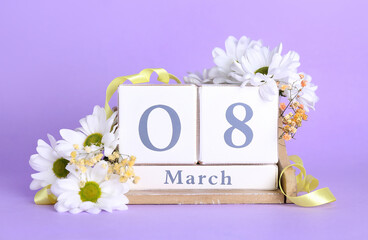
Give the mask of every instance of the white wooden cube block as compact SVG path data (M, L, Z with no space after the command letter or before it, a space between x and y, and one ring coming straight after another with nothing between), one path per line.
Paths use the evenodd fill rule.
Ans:
M119 88L119 132L120 138L119 147L121 152L137 156L136 164L195 164L197 161L197 87L193 85L121 85Z
M185 165L178 166L173 165L169 166L134 166L136 176L141 176L141 180L136 184L130 183L130 189L133 190L171 189L248 189L269 190L273 190L277 188L278 170L277 165L220 165L201 165L191 166Z
M278 96L276 96L270 101L266 101L261 98L258 87L248 87L209 85L205 85L200 88L200 161L204 164L274 164L278 161L277 129L278 115Z

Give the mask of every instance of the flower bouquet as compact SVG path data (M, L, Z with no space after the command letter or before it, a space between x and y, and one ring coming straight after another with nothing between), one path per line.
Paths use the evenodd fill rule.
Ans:
M31 167L38 172L31 175L33 179L30 185L31 190L45 189L35 196L35 202L39 204L50 204L55 203L55 209L59 212L65 212L78 213L84 211L91 213L98 213L102 210L110 212L113 210L122 210L127 209L128 198L124 195L130 190L127 181L131 180L135 183L139 182L139 177L135 176L133 167L136 157L120 153L118 149L117 112L115 112L107 120L105 110L101 107L95 106L92 114L85 117L80 120L81 127L75 130L61 129L60 134L63 139L57 142L53 136L48 135L50 145L42 140L38 140L37 154L32 155L29 162Z
M300 65L300 58L297 52L291 51L283 55L282 53L282 44L272 49L262 45L262 42L253 40L244 36L238 40L230 35L225 42L225 50L217 47L212 52L213 59L215 66L209 69L204 69L202 73L191 73L183 79L185 82L195 84L199 86L205 84L228 84L237 85L241 87L248 86L255 86L259 87L259 94L266 101L272 99L272 95L280 95L280 116L284 125L283 128L283 133L280 137L286 140L294 139L297 130L308 117L306 114L310 109L315 109L315 103L319 100L315 93L317 87L311 81L311 76L297 70Z

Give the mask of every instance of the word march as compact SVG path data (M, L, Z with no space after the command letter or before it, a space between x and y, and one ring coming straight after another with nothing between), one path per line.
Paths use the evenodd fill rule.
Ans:
M225 171L226 170L222 170L220 176L216 175L206 176L208 175L198 175L196 176L188 174L184 179L183 174L182 175L183 170L177 170L175 175L172 174L170 170L165 170L166 174L166 176L164 184L192 184L192 185L196 184L203 185L205 181L209 183L211 185L232 185L231 182L231 176L226 176Z

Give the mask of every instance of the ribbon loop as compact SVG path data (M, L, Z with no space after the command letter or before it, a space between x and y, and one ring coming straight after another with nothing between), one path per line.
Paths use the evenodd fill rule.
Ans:
M296 163L295 164L291 164L282 170L280 174L279 181L279 186L281 191L290 201L299 206L308 207L320 206L321 205L336 201L336 199L332 193L329 188L325 188L319 189L313 192L312 191L318 187L318 180L312 176L306 174L306 170L303 166L303 163L300 157L295 155L291 155L293 156L289 156L289 159ZM289 196L285 193L282 187L281 181L284 171L290 167L295 167L299 169L300 173L296 176L297 186L297 193L302 192L307 192L307 194L295 197Z
M52 185L48 185L40 190L35 194L34 201L37 205L47 205L54 204L58 201L57 200L56 196L52 194L50 190L51 186Z
M170 79L174 79L177 83L181 83L181 82L177 77L173 75L168 73L165 69L161 68L147 68L149 69L144 69L138 74L136 74L120 77L115 78L108 86L106 91L105 108L107 119L111 116L113 112L109 106L109 102L113 94L115 93L121 83L122 84L128 80L135 84L145 83L150 81L150 77L154 71L158 76L157 80L166 84L168 84Z

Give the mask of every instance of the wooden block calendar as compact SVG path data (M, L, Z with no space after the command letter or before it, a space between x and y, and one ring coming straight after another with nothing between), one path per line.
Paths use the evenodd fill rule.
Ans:
M138 156L134 172L143 179L137 185L131 185L131 191L127 194L131 204L159 204L266 203L282 203L286 200L277 188L278 182L278 175L281 169L287 165L286 148L279 147L282 142L277 136L278 98L266 103L260 99L257 87L212 86L197 87L193 85L120 85L119 90L119 112L120 150ZM283 184L290 181L284 181L291 173L285 175Z

